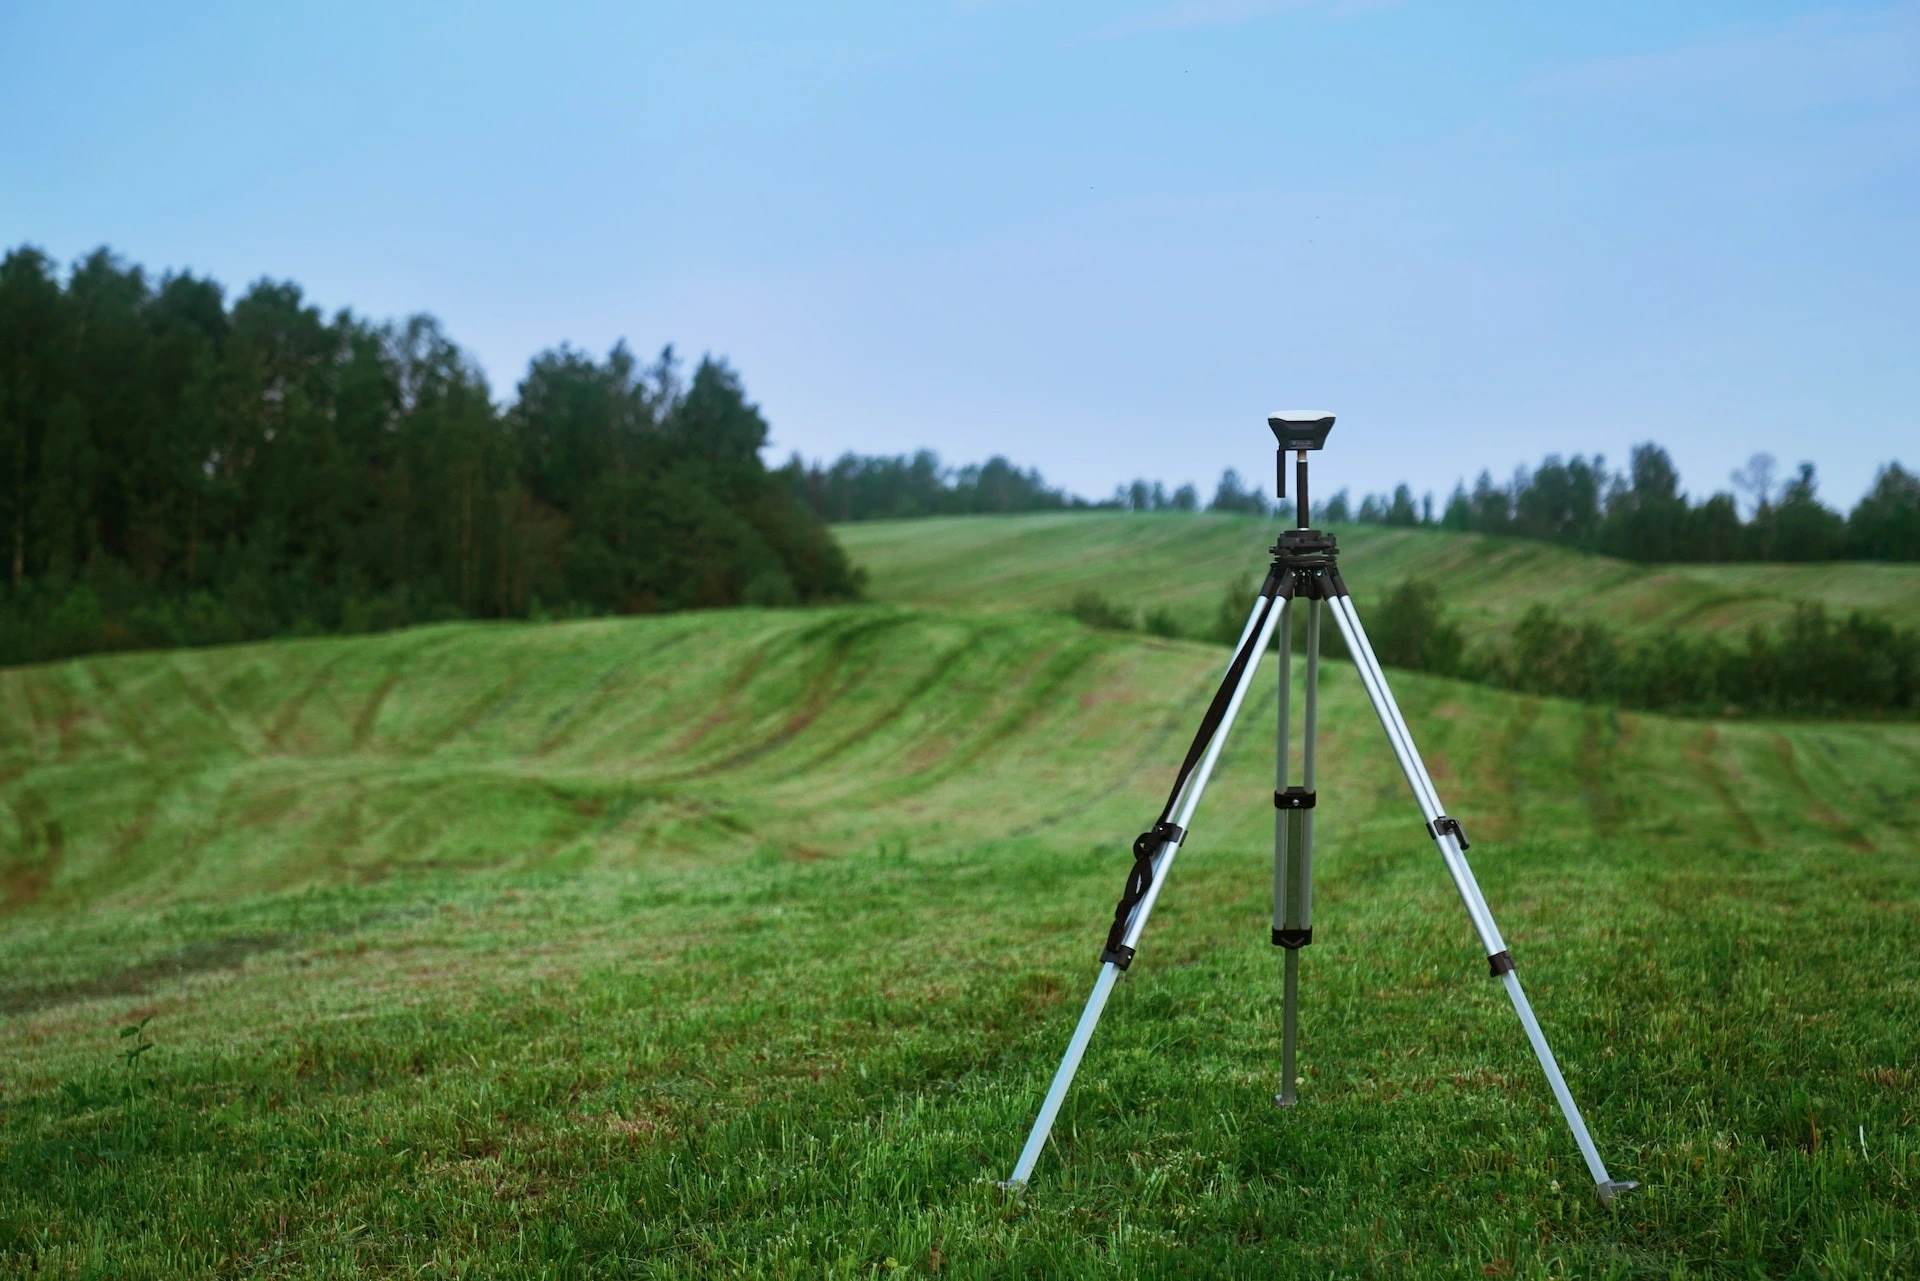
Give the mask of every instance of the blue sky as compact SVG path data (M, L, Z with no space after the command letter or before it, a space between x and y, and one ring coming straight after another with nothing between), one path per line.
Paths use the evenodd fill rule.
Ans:
M1137 474L1210 486L1224 465L1268 475L1267 409L1324 406L1342 416L1315 487L1434 489L1559 451L1624 457L1634 441L1665 442L1692 491L1715 490L1754 449L1818 463L1828 499L1850 504L1888 457L1920 465L1920 5L1576 5L1156 0L1107 4L961 0L790 5L44 4L11 0L0 9L0 244L36 243L66 261L102 243L151 268L191 268L237 288L263 275L296 279L319 304L381 316L434 312L508 396L532 352L559 342L724 354L772 421L776 456L937 449L952 462L1005 453L1092 497Z

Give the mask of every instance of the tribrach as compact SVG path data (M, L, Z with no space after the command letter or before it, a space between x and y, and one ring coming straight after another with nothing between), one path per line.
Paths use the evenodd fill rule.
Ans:
M1278 632L1279 663L1272 942L1284 952L1281 1106L1293 1103L1300 950L1312 942L1311 879L1316 777L1317 690L1322 609L1330 613L1348 652L1489 961L1491 974L1502 981L1604 1203L1637 1183L1610 1178L1522 988L1514 963L1465 857L1468 840L1459 822L1446 814L1363 628L1338 568L1336 538L1309 527L1308 452L1323 449L1335 415L1311 411L1282 411L1267 419L1279 445L1277 490L1286 497L1286 454L1295 453L1297 528L1284 531L1271 549L1272 561L1227 671L1201 721L1158 819L1133 842L1134 859L1101 956L1101 970L1008 1184L1018 1189L1029 1179L1115 983L1135 958L1139 941L1264 653ZM1301 779L1293 784L1289 761L1292 611L1297 600L1307 604Z

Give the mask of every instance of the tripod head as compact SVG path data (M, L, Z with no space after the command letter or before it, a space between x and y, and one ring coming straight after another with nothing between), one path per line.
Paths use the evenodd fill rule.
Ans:
M1269 414L1268 424L1275 435L1278 447L1276 464L1278 497L1287 498L1285 461L1288 449L1295 451L1298 496L1296 502L1297 526L1302 529L1308 528L1310 513L1307 479L1307 452L1322 449L1335 421L1334 414L1322 411L1286 410Z

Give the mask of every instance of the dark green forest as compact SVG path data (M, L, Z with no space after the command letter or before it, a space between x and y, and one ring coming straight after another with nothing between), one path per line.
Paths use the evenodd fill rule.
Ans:
M600 360L563 345L534 358L511 403L500 408L474 364L430 317L379 325L345 311L327 318L293 284L261 281L230 302L216 282L182 273L157 278L100 250L64 274L42 252L22 247L0 261L0 542L6 595L0 605L0 664L99 650L390 627L439 619L640 612L746 603L778 604L856 597L860 581L822 521L760 457L769 428L726 364L703 358L688 376L669 350L643 365L622 344Z

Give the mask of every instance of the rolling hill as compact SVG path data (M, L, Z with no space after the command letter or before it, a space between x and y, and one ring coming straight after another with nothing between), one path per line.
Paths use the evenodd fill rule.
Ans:
M1532 603L1546 603L1572 619L1591 619L1630 633L1676 629L1727 632L1777 625L1799 601L1823 601L1833 610L1871 609L1908 626L1920 625L1920 566L1884 563L1685 565L1650 566L1575 552L1536 541L1358 524L1337 529L1350 586L1362 609L1404 580L1419 577L1443 587L1448 612L1472 639L1507 630ZM1094 589L1134 609L1170 606L1201 627L1210 621L1228 583L1263 576L1278 523L1264 518L1206 513L1047 513L855 523L834 527L844 546L870 574L870 593L885 602L976 609L1061 610L1077 591Z
M0 672L0 1269L133 1275L479 1272L560 1275L1670 1275L1712 1258L1736 1272L1898 1274L1920 1263L1911 1199L1920 999L1920 725L1673 721L1399 675L1400 696L1604 1151L1645 1192L1601 1211L1345 665L1326 669L1316 944L1307 955L1303 1106L1274 1112L1279 967L1266 941L1272 676L1231 750L1029 1194L1010 1202L991 1185L1008 1168L1085 989L1134 832L1149 819L1221 660L1217 647L1092 631L1045 615L875 606L531 625L446 625L378 636L107 657ZM995 522L926 523L928 540L985 587ZM1060 590L1045 549L1028 556L1027 605ZM1173 533L1155 565L1197 563ZM1028 521L1033 547L1080 535ZM907 580L871 557L882 594Z

